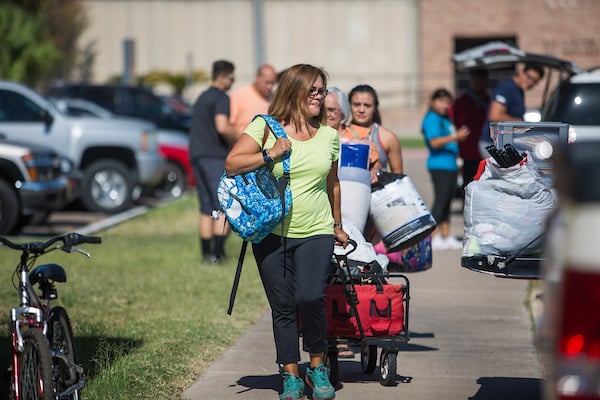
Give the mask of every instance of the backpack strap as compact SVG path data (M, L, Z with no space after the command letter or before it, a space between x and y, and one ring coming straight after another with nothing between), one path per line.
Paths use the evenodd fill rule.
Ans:
M264 114L257 114L253 119L260 117L267 123L267 125L276 138L282 137L287 139L287 135L284 129L278 121L272 116ZM287 173L287 177L289 180L290 166L290 156L289 152L282 155L283 169L284 177Z
M282 209L281 230L281 243L283 248L282 261L284 273L285 275L286 265L286 240L284 236L284 229L286 209L285 206L285 191L290 179L290 152L286 152L282 157L283 169L283 175L277 180L280 200L281 200ZM284 129L276 118L272 116L264 114L259 114L260 117L263 118L277 139L281 137L288 139Z
M379 133L379 125L375 122L372 127L371 138L375 144L377 148L382 166L383 170L388 170L388 160L387 153L384 146Z
M282 238L283 236L283 224L285 213L285 191L290 179L290 153L288 152L282 156L283 170L283 176L278 179L278 186L280 198L282 205L283 214L282 221ZM284 129L274 116L263 114L258 114L253 119L260 117L264 119L273 134L277 138L281 137L288 139Z
M282 156L283 167L284 173L282 177L277 180L279 194L282 205L282 222L281 220L282 229L281 240L283 244L285 253L285 239L283 236L284 231L285 209L285 190L289 182L290 176L290 156L289 152ZM232 314L232 312L242 270L243 263L248 243L248 241L243 241L233 282L230 294L229 305L227 312L228 316ZM267 124L265 128L265 132L262 143L263 148L268 137L267 126L276 138L282 137L287 138L285 131L279 122L274 117L263 114L258 114L253 119L260 117L264 119ZM285 267L285 256L284 254L283 261Z
M355 129L352 125L349 125L348 128L351 133L355 139L359 141L362 140L361 138Z
M230 293L229 306L227 312L228 316L232 314L232 312L237 291L242 270L243 261L244 259L248 243L248 242L244 240L242 246L240 253L233 283L232 288Z

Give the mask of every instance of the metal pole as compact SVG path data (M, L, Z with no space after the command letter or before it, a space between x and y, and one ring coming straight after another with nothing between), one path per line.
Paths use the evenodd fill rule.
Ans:
M123 68L122 83L132 85L130 84L134 84L135 78L135 43L133 39L127 38L123 40L123 59L124 63Z
M265 62L264 35L263 10L263 0L253 0L254 20L255 53L255 57L256 69Z

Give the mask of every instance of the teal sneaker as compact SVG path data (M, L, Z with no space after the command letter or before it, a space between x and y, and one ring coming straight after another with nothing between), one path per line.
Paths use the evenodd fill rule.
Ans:
M302 379L286 372L282 372L283 384L283 391L280 395L280 400L299 400L304 398L304 390L305 386Z
M335 388L331 384L329 380L327 368L322 364L313 369L307 367L306 377L306 381L308 385L312 388L313 392L313 400L331 400L335 398Z

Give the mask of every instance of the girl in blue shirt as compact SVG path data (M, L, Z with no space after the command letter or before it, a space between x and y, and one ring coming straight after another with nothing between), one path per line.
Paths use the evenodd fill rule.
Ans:
M448 90L441 88L433 92L430 102L430 106L422 122L422 130L429 153L427 161L427 167L431 176L434 192L434 202L431 212L437 223L437 228L432 234L432 247L437 250L456 249L463 247L461 242L450 236L450 205L455 192L458 173L457 160L459 152L458 142L466 139L470 132L466 126L462 126L457 131L447 115L448 111L453 99L452 95Z

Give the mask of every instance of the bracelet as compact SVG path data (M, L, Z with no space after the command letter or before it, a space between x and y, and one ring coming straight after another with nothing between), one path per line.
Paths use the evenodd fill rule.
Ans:
M334 222L334 229L338 227L342 227L342 222Z
M267 149L263 149L262 151L263 159L265 162L266 163L270 163L274 161L270 156L268 151Z

